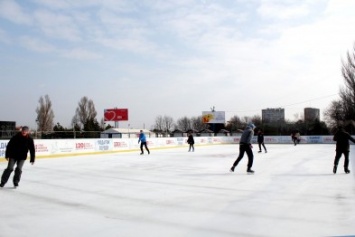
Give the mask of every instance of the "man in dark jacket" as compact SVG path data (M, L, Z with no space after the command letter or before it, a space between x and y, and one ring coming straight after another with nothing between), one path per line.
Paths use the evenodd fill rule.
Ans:
M232 172L234 172L235 167L236 167L243 157L245 152L247 153L248 157L247 172L250 173L254 173L254 172L251 168L253 164L253 156L251 140L252 140L254 133L255 125L251 123L245 128L241 136L239 148L239 155L230 170Z
M355 139L351 137L351 135L345 131L343 127L339 126L338 130L335 134L333 138L334 141L336 141L336 154L334 162L333 173L335 174L337 171L337 167L342 154L344 154L345 161L344 162L344 170L346 174L350 173L350 170L348 169L349 165L349 155L350 149L349 140L350 140L355 143Z
M194 152L194 139L191 131L190 133L189 131L188 136L187 142L189 145L189 150L187 151L191 152L190 151Z
M267 152L267 150L264 143L264 134L262 130L260 129L259 128L257 136L257 140L259 148L259 153L263 152L261 147L262 145L265 151L266 154Z
M19 133L12 137L7 145L5 155L6 160L8 160L8 165L2 174L0 187L4 187L8 180L11 174L14 169L15 164L17 165L15 171L13 179L13 183L15 188L17 187L20 181L22 172L22 168L27 158L28 151L30 151L30 163L33 165L35 161L35 148L33 139L29 135L29 128L26 126L24 126Z

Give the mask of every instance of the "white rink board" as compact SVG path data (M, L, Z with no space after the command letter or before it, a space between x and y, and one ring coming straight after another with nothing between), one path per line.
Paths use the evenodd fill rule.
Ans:
M139 149L138 139L104 139L39 139L35 140L36 154L37 157L43 157L67 155L80 154L126 151ZM169 138L148 138L147 141L149 149L160 148L168 148L186 146L187 142L187 137L171 137ZM203 145L234 144L239 143L240 139L240 136L231 137L227 136L221 137L218 136L214 137L194 137L196 147L197 146ZM333 136L303 136L301 139L301 144L329 144L333 143ZM290 136L265 136L265 144L291 144L292 142ZM5 151L8 140L0 140L0 157L5 157ZM252 142L257 144L257 139L255 135Z

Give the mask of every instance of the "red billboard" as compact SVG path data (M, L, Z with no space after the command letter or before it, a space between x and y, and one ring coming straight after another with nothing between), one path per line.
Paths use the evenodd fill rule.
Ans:
M105 109L104 112L104 121L128 121L128 109L120 109L114 108L116 109Z

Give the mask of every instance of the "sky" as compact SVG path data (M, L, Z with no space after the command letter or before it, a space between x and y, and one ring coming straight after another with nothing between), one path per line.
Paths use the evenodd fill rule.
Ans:
M1 112L0 121L16 121L18 125L28 125L35 130L36 109L39 105L39 98L48 94L53 104L54 122L69 128L80 99L85 96L92 100L98 113L98 122L103 118L104 109L127 108L129 112L129 121L120 122L119 127L143 128L151 129L157 116L170 116L176 121L180 118L201 116L203 111L209 111L214 107L216 111L226 111L226 120L235 115L239 117L261 115L261 109L284 107L286 118L292 121L303 117L303 109L307 107L320 108L321 115L332 101L338 99L339 89L345 85L341 73L342 61L346 59L347 52L352 52L355 39L354 27L355 23L355 1L349 0L181 0L78 0L74 1L36 0L0 0L0 52Z

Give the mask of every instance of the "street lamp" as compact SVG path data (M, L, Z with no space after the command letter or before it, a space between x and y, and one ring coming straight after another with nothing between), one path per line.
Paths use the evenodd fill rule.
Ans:
M73 132L74 140L76 137L76 135L75 126L77 124L73 123Z
M128 138L130 138L130 124L128 124Z
M38 119L36 119L36 126L37 124L36 129L36 135L35 136L37 140L38 138Z

